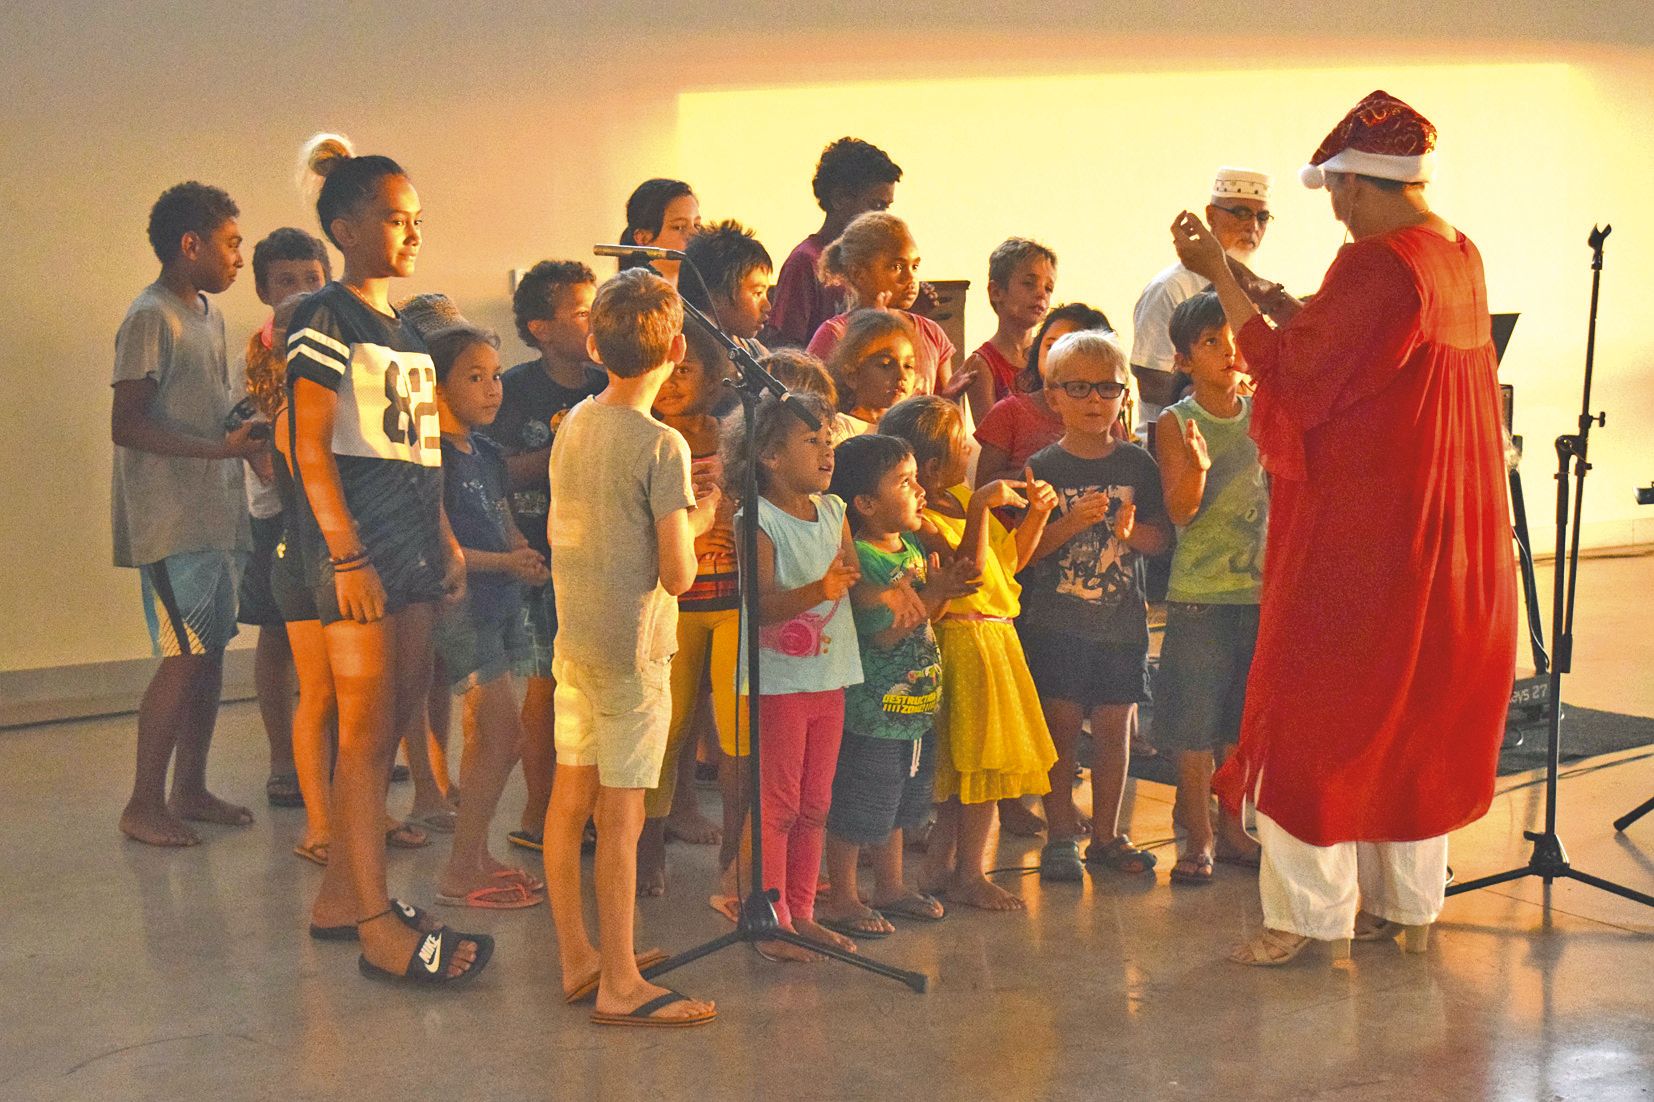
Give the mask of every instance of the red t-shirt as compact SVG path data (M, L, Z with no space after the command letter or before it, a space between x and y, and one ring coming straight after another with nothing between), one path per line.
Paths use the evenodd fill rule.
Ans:
M843 310L845 293L841 287L822 285L817 274L817 264L825 248L832 241L813 233L798 244L783 263L772 293L772 310L762 337L765 344L772 347L785 346L801 347L808 342L822 322Z
M1008 454L1015 468L1020 469L1033 454L1055 442L1062 436L1064 429L1062 419L1042 400L1041 395L1016 393L996 402L977 427L974 436L980 444L996 447Z

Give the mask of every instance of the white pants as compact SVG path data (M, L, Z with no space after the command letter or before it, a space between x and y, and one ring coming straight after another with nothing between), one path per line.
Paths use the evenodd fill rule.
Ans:
M1260 892L1266 927L1322 940L1350 938L1358 908L1394 923L1424 925L1434 922L1443 906L1447 863L1446 835L1414 842L1347 842L1324 847L1312 845L1293 836L1259 811L1256 815L1256 834L1262 846Z

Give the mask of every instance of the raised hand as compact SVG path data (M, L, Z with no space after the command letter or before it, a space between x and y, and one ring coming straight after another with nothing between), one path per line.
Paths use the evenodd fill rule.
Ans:
M1110 496L1105 491L1091 491L1080 496L1067 505L1064 516L1083 529L1105 521L1112 503Z
M1024 488L1025 483L1019 480L1000 479L989 483L978 489L972 499L973 504L979 501L987 508L1012 507L1022 508L1027 506L1028 502L1018 491Z
M1135 503L1126 502L1121 505L1111 526L1114 535L1122 544L1129 541L1135 529L1135 518L1136 512Z
M892 627L904 634L928 619L928 612L923 601L913 588L913 574L907 570L895 575L886 591L886 602L892 613Z
M1215 234L1194 214L1186 210L1176 217L1171 226L1174 247L1183 266L1192 272L1215 283L1228 269L1227 255Z
M1195 468L1201 471L1210 471L1211 461L1207 444L1196 422L1191 418L1186 422L1182 441L1186 457Z
M926 589L930 593L945 600L971 595L981 587L982 579L976 569L976 564L969 557L953 555L945 565L941 563L939 555L932 553L930 557L930 567Z
M1058 506L1059 499L1053 487L1047 482L1036 478L1031 467L1024 467L1024 485L1029 511L1035 514L1048 514Z
M860 578L861 574L859 565L854 557L841 552L832 562L820 582L825 600L836 601L844 597Z
M938 396L951 400L956 399L968 389L978 376L978 372L974 369L967 370L962 369L950 376L949 381L938 391Z

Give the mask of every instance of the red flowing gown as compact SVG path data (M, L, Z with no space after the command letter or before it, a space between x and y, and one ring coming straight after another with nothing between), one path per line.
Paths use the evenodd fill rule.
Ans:
M1496 365L1481 259L1467 237L1451 241L1425 227L1409 227L1344 246L1309 305L1278 330L1259 317L1243 327L1237 340L1257 384L1252 431L1272 483L1259 634L1238 749L1213 782L1230 808L1255 787L1257 808L1294 836L1315 846L1350 841L1414 841L1448 833L1486 813L1516 664L1515 577Z

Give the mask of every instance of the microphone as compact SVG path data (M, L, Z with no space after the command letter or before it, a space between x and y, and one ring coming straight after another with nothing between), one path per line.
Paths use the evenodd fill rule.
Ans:
M625 258L640 258L646 260L658 260L681 261L686 260L683 251L646 246L613 244L598 244L593 246L593 254L599 256Z

